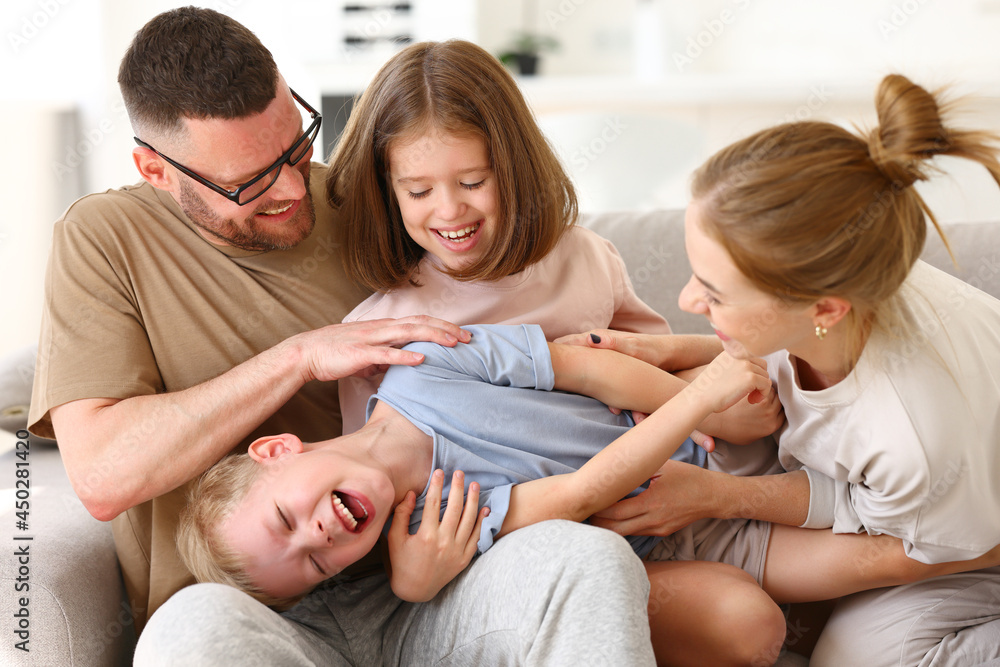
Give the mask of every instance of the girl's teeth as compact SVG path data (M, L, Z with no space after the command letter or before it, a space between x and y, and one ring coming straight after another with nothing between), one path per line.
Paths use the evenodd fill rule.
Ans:
M473 233L477 230L479 225L475 224L456 231L437 231L441 236L448 239L453 240L459 239L467 236Z

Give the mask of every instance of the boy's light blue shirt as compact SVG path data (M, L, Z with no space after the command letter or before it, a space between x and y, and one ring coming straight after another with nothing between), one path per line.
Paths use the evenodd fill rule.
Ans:
M490 506L490 515L484 520L478 546L481 553L489 548L507 513L512 485L543 477L575 471L605 446L626 432L634 423L629 414L614 415L605 404L588 397L553 390L554 376L548 346L541 328L535 325L481 325L464 327L473 334L471 342L450 348L430 343L412 343L405 348L425 354L425 361L417 366L394 366L387 372L376 395L369 400L368 415L378 400L384 401L434 439L433 468L445 471L444 498L448 496L452 471L463 470L467 484L476 480L481 486L479 506ZM689 438L671 458L701 466L705 463L706 453ZM629 536L629 540L637 554L645 556L660 538L652 536ZM411 534L420 524L427 489L419 496L410 523Z

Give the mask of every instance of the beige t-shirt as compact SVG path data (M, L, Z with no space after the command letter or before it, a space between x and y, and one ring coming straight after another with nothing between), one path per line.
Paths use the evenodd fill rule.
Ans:
M251 252L212 244L199 235L171 196L145 183L84 197L73 204L55 225L29 425L36 435L53 437L49 409L82 398L124 398L185 389L217 376L296 333L339 322L367 294L346 278L334 240L335 213L327 206L323 189L325 166L313 164L310 187L316 212L316 228L299 246L287 251ZM140 629L148 616L174 592L194 581L177 556L174 544L176 520L183 501L183 487L134 508L113 520L114 535L124 578ZM339 436L341 429L336 383L309 383L240 445L242 449L258 435L290 431L309 441ZM137 449L145 443L144 425L138 422L125 436ZM115 484L117 470L108 469L86 483Z

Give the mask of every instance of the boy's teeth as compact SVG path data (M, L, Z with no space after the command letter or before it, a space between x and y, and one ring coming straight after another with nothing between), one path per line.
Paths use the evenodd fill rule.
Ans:
M347 524L353 531L357 526L357 522L351 513L342 502L337 494L333 494L333 501L334 509L342 515L347 522Z

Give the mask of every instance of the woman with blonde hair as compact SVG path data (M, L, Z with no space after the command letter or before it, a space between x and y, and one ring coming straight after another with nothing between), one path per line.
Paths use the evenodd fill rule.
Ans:
M693 275L679 298L683 309L706 316L731 355L765 357L788 421L777 440L784 474L756 478L729 476L671 462L649 492L609 509L597 523L627 534L667 534L702 517L744 517L772 522L761 584L778 601L810 600L808 591L785 589L778 580L791 569L808 569L837 596L837 580L861 579L895 559L900 585L846 596L838 603L813 653L813 665L970 665L1000 659L1000 572L994 554L1000 541L1000 301L919 260L930 220L940 234L935 218L913 186L934 172L936 155L966 158L981 164L1000 185L999 138L988 133L955 129L941 119L945 109L934 95L902 76L893 74L882 81L876 98L879 126L862 136L823 121L792 123L759 132L720 151L695 173L686 223L686 245ZM600 343L657 363L664 357L656 339L605 331Z

